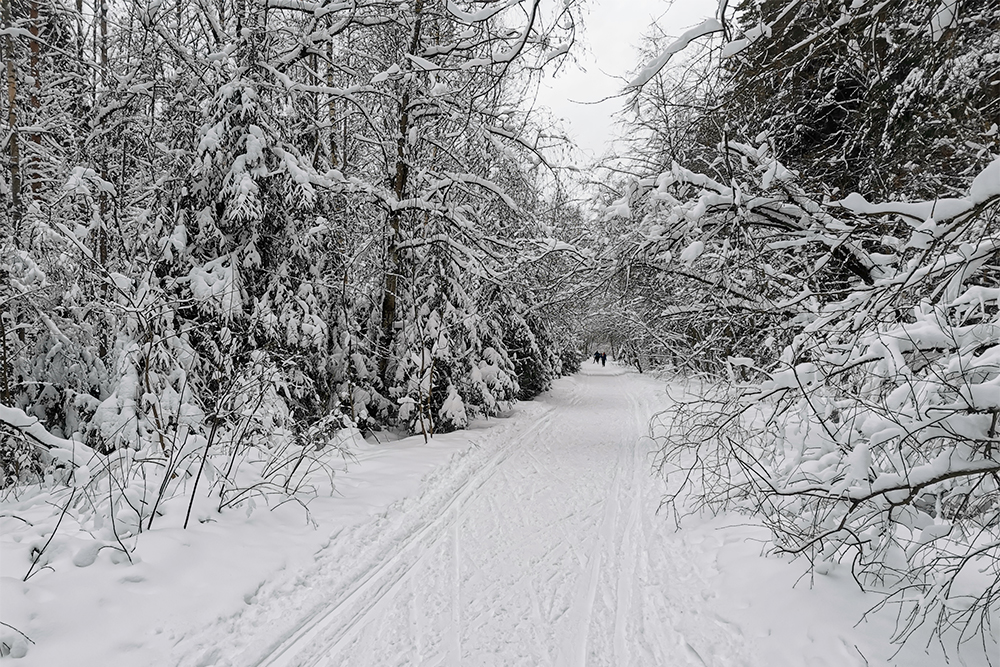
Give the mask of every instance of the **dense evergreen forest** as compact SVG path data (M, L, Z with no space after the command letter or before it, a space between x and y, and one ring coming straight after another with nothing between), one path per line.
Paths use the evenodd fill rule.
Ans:
M58 438L74 437L104 455L125 449L168 458L187 448L204 449L209 433L221 448L320 443L345 427L370 431L394 426L429 434L463 427L471 417L493 415L515 398L530 398L575 360L575 343L545 311L546 280L559 267L542 227L545 137L517 104L546 62L563 56L574 30L570 13L544 18L535 5L468 14L443 2L412 3L115 3L79 4L6 2L9 123L5 189L10 243L5 244L4 269L10 280L4 308L4 404L39 419ZM15 439L5 443L4 479L28 479L46 466L31 443Z
M219 510L310 493L309 479L332 457L349 456L352 438L392 431L433 436L497 414L577 369L590 341L608 342L627 364L709 376L715 392L663 414L658 470L669 479L677 513L699 508L753 512L772 529L775 549L823 563L850 562L859 585L892 582L886 601L901 604L900 640L925 621L963 641L994 632L1000 594L1000 6L989 0L754 0L720 4L717 14L678 39L650 31L648 55L622 93L624 138L598 166L568 170L566 142L532 103L541 76L571 59L583 9L574 1L326 0L2 0L5 75L0 337L0 484L9 495L52 498L56 512L105 517L120 547L155 526L161 501L182 494L213 493Z

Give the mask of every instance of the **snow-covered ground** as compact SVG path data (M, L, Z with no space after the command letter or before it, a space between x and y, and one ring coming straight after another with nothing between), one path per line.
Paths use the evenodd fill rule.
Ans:
M557 381L551 391L500 419L478 423L466 432L355 447L358 459L336 477L337 495L312 502L309 517L293 503L243 516L230 512L185 531L167 521L140 537L133 564L112 562L110 549L88 560L69 542L44 570L21 582L30 564L30 545L44 537L17 518L17 502L2 507L2 619L35 642L15 664L37 667L163 665L211 667L377 665L626 665L715 666L941 667L946 661L938 646L907 645L900 653L886 641L895 620L888 613L855 625L876 599L860 592L840 569L810 581L802 565L760 556L762 531L735 518L689 518L681 531L656 511L664 486L649 472L653 442L646 436L648 419L682 389L618 368L586 364L581 374ZM987 665L987 655L970 651L962 659L969 666ZM5 641L17 635L5 626Z

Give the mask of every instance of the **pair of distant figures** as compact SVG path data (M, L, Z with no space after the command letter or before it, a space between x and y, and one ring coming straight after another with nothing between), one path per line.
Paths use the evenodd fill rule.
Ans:
M598 351L594 353L594 363L601 363L602 366L606 366L606 354Z

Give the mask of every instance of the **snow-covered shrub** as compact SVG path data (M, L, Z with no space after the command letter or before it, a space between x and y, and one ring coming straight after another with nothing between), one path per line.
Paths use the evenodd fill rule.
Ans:
M560 374L559 359L552 340L541 319L516 300L508 298L504 300L501 317L503 328L504 345L509 351L518 383L518 399L529 400L548 388L552 380Z
M661 465L675 484L672 499L684 488L696 488L697 502L712 508L736 508L756 514L772 529L775 550L807 558L818 572L829 562L847 562L860 584L888 588L887 602L899 604L899 640L928 620L943 638L964 642L988 634L1000 597L1000 437L1000 158L976 177L967 196L923 202L870 204L857 194L814 210L825 218L830 247L863 241L872 223L889 232L879 237L883 253L864 252L873 268L870 281L858 281L839 295L802 314L802 327L774 364L762 366L745 357L730 362L755 378L732 389L721 401L674 409L673 428L665 437Z
M573 340L563 341L563 345L559 351L559 375L570 375L579 371L581 367L584 356L580 351L579 345Z
M294 499L306 507L310 497L333 490L333 466L342 462L358 432L346 418L334 414L307 426L292 417L283 394L288 392L282 371L265 354L258 352L206 413L186 386L169 400L170 392L160 392L157 411L141 405L119 430L132 432L130 439L104 451L92 449L75 437L61 438L50 434L37 419L18 409L0 406L0 425L5 437L19 437L38 449L41 472L35 479L21 479L12 502L37 521L38 529L47 531L48 538L31 547L31 562L26 565L26 580L43 567L53 566L59 547L68 540L81 548L73 562L79 567L89 565L97 553L83 541L115 552L120 562L128 561L136 539L155 526L186 527L190 521L209 521L214 514L235 508L251 512L255 506Z

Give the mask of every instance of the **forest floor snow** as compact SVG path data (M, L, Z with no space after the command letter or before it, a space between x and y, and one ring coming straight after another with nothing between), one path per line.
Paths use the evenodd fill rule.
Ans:
M165 525L141 535L132 565L103 558L82 569L66 560L21 582L28 564L24 540L5 507L0 552L2 620L32 638L26 656L10 664L44 667L191 666L205 667L384 666L394 665L507 666L660 665L682 667L858 667L884 665L939 667L947 663L938 645L907 644L900 653L887 641L895 622L890 613L858 620L878 599L859 591L846 571L834 569L826 576L804 577L805 564L761 556L762 530L738 517L687 518L679 531L658 509L664 482L650 473L654 443L647 435L647 420L684 389L616 367L587 364L578 375L556 381L551 391L498 419L479 422L463 433L356 446L357 460L336 476L337 494L313 501L308 522L302 509L290 504L245 516L230 512L186 531ZM951 664L987 665L986 655L972 650Z

